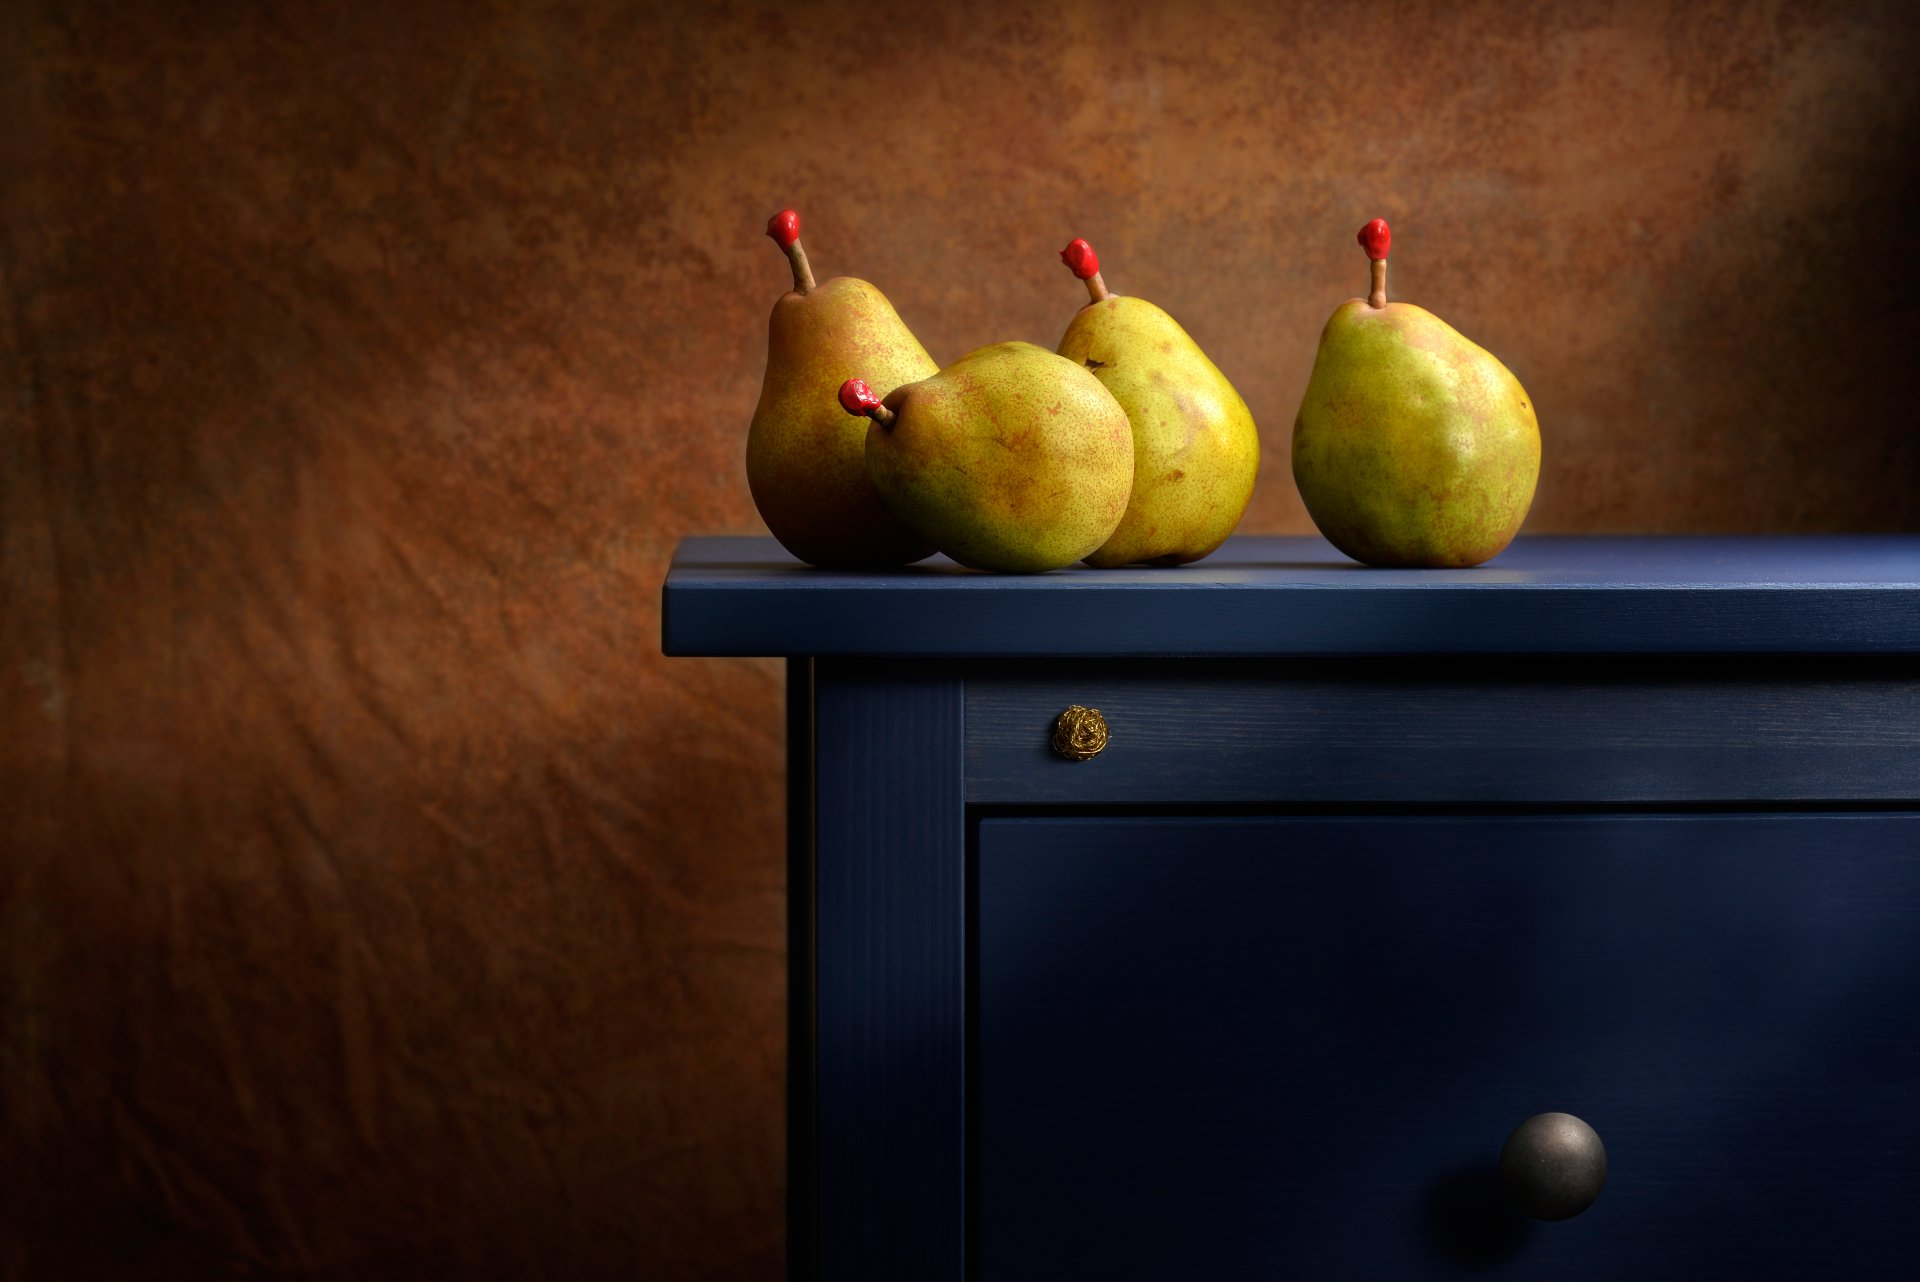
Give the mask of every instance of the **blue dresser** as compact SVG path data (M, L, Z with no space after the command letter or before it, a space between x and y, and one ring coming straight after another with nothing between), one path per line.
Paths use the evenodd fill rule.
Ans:
M935 561L907 570L852 574L800 568L769 539L687 539L663 589L668 654L789 658L792 1276L824 1282L1138 1282L1487 1277L1575 1279L1920 1277L1920 538L1527 538L1485 568L1445 572L1364 569L1313 538L1238 538L1199 566L996 578ZM1605 1185L1586 1211L1554 1223L1520 1216L1497 1168L1509 1131L1541 1112L1578 1115L1605 1144Z

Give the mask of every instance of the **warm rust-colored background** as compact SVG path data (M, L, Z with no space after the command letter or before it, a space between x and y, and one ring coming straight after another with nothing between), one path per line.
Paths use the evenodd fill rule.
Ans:
M0 5L0 896L0 1276L11 1278L769 1278L781 1259L782 769L777 665L660 659L656 591L677 535L756 528L740 457L784 265L759 228L785 202L803 209L816 267L878 281L940 359L1006 336L1053 342L1080 297L1053 252L1075 233L1094 239L1113 286L1169 306L1240 385L1264 430L1267 462L1247 530L1307 529L1286 466L1288 431L1323 316L1366 280L1352 231L1375 213L1395 221L1395 295L1429 305L1507 359L1539 403L1547 458L1531 530L1866 530L1916 527L1915 256L1900 234L1920 153L1920 30L1904 4L1238 5L986 4L964 18L922 2L863 16L851 5L39 3Z

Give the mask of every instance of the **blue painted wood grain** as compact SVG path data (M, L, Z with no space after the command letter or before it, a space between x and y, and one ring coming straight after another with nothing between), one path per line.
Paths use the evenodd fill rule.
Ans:
M817 950L815 876L816 862L814 660L801 658L786 663L787 797L787 932L786 1247L788 1282L818 1282L818 1170L816 955Z
M965 1265L965 1100L966 844L962 772L962 691L958 677L921 667L819 661L813 665L815 950L813 964L817 1276L830 1282L960 1282Z
M1598 817L989 819L978 834L978 1276L997 1282L1439 1278L1467 1275L1523 1279L1910 1278L1920 1245L1920 814ZM1608 1145L1610 1180L1595 1206L1571 1222L1532 1225L1501 1211L1490 1172L1508 1130L1541 1110L1584 1116Z
M1525 537L1484 567L1451 571L1370 569L1347 560L1317 537L1238 537L1195 566L1107 570L1079 567L1036 576L987 575L938 559L896 571L828 572L800 566L768 538L694 538L683 541L663 588L663 645L677 655L964 656L1265 656L1430 653L1801 653L1920 654L1920 536L1818 536L1814 537Z

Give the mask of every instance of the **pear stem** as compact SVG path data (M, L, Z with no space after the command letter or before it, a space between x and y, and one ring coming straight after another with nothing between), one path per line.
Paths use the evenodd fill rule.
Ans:
M1376 309L1384 308L1387 304L1386 280L1387 262L1385 258L1371 260L1371 289L1368 299L1369 305Z
M866 416L884 429L891 430L895 424L897 416L894 412L883 404L872 408Z
M817 286L806 255L797 237L792 243L783 247L792 267L795 291L803 295L811 292Z
M1085 280L1092 303L1098 303L1104 301L1110 296L1109 289L1105 286L1102 274L1097 271Z

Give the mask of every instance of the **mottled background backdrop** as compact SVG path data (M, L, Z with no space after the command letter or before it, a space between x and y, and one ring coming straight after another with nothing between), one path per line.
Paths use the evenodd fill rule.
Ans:
M678 535L755 529L741 445L762 370L765 316L788 274L761 225L783 203L802 209L816 268L877 281L939 359L1009 336L1053 342L1082 297L1054 253L1073 234L1098 245L1112 286L1167 305L1238 383L1263 428L1266 467L1245 530L1307 530L1286 464L1289 427L1325 314L1366 282L1353 230L1373 214L1395 223L1395 295L1431 307L1508 360L1539 404L1546 456L1533 532L1916 529L1915 254L1902 237L1920 153L1920 26L1904 4L987 4L864 12L852 4L139 4L4 0L0 16L0 1277L768 1279L781 1262L782 777L778 664L661 660L656 594Z

